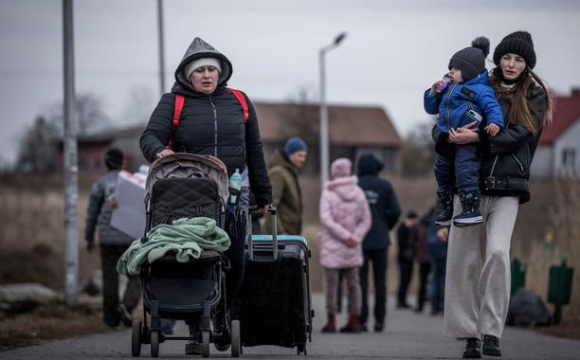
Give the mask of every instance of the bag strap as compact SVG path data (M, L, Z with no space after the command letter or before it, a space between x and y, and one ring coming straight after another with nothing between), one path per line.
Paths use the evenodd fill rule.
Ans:
M180 123L180 119L185 99L184 95L176 94L175 99L174 113L172 123L173 128L171 137L167 145L167 149L171 149L173 145L173 140L175 132ZM247 122L249 117L249 111L246 99L242 92L236 89L230 88L226 88L231 92L238 101L242 107L243 111L244 121Z
M176 94L175 97L175 102L173 118L172 122L173 128L171 137L166 147L166 148L171 149L173 146L173 140L175 133L176 130L179 124L182 111L184 104L185 98L184 96L180 94Z
M184 96L180 94L176 94L175 100L175 104L173 120L173 126L176 127L179 125L181 113L184 105L185 98Z
M247 122L249 117L249 111L246 99L242 92L236 89L230 88L226 88L234 95L241 105L243 109L243 113L245 122Z

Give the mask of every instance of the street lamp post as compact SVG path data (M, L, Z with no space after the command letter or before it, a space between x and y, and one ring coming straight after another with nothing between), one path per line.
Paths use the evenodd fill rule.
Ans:
M342 32L334 39L333 43L321 49L319 58L320 62L320 164L321 178L322 186L329 178L329 138L328 115L326 100L325 57L326 53L335 48L343 41L346 36L346 32Z

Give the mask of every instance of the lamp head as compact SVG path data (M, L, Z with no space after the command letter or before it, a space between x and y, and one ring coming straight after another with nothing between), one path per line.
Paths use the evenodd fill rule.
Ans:
M347 35L347 33L346 32L342 32L336 37L334 41L334 45L337 46L342 42Z

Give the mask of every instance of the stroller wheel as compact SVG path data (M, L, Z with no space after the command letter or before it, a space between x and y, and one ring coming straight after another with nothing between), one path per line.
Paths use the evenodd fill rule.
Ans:
M150 335L151 343L151 357L158 357L159 349L159 331L151 331Z
M239 357L241 352L241 342L240 325L240 321L238 320L232 320L231 325L231 349L232 357Z
M139 320L134 319L132 323L132 356L135 357L139 357L141 352L141 330L142 332L141 325L141 321Z
M210 353L210 331L202 331L201 335L202 337L202 357L207 358L209 357Z

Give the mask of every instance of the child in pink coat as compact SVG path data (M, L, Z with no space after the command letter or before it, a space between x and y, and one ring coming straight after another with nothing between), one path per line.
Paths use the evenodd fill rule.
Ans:
M342 271L347 280L350 316L349 321L340 331L345 332L360 332L361 291L359 277L359 269L363 263L363 258L361 245L364 238L371 226L372 219L369 206L363 191L359 186L356 176L350 176L352 165L351 161L345 158L340 158L332 162L331 171L332 180L325 183L320 202L320 218L323 228L319 235L321 247L320 256L320 261L325 271L326 289L326 305L328 316L328 322L322 330L324 332L336 332L335 316L337 309L337 292L340 272Z

